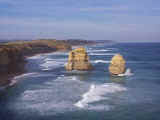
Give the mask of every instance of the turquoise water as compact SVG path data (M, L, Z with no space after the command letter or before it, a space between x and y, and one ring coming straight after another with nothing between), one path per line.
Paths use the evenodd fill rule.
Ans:
M15 85L1 92L0 101L0 118L3 120L160 120L160 71L160 43L122 43L124 44L104 45L99 45L86 47L92 63L95 69L89 72L77 72L79 71L69 72L65 71L64 66L67 61L68 53L66 52L61 52L39 55L28 58L28 63L26 66L27 73L15 77L13 80L17 82ZM121 53L127 61L127 68L130 68L133 74L128 76L118 77L110 77L108 70L109 61L115 53Z

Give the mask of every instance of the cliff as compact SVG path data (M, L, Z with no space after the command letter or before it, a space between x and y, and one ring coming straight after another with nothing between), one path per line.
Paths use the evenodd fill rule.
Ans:
M71 45L70 45L66 43L61 41L51 40L35 40L31 41L24 41L12 42L1 44L0 45L0 66L2 66L3 66L19 62L24 60L24 56L31 56L40 53L44 53L58 51L62 51L71 50ZM0 71L1 71L1 67L0 67Z
M35 55L35 54L52 52L57 51L62 51L71 50L71 45L63 41L51 40L33 40L31 41L18 41L14 42L2 43L0 45L0 82L0 86L8 83L9 81L8 79L11 77L15 76L13 75L22 74L25 70L25 57L27 56L31 56Z
M11 66L11 65L19 63L24 61L24 57L21 51L21 50L14 46L2 45L0 47L0 72L4 71L8 71L9 70L9 66Z
M93 68L89 61L89 58L85 49L86 48L81 47L79 48L78 48L74 50L72 50L69 54L68 62L66 66L66 70L70 71L73 70L89 70L93 69Z
M65 51L66 50L71 50L71 45L67 44L66 42L54 40L33 40L31 41L24 41L12 42L2 44L5 45L7 47L13 47L20 51L21 51L22 54L26 56L29 56L34 55L39 53L43 53L52 52L59 50Z
M39 39L41 40L23 41L21 40L12 42L10 41L6 42L6 41L1 42L0 45L0 86L6 84L11 81L9 79L16 75L17 75L21 74L25 72L25 66L26 60L25 62L25 57L30 56L32 56L36 54L53 52L58 51L67 51L72 49L72 45L83 45L81 44L89 45L95 43L91 41L81 40L64 40L46 39ZM76 67L81 70L82 69L86 70L87 69L91 67L91 65L90 64L86 62L85 64L85 62L80 64L79 68L78 65ZM80 65L85 65L86 67L81 68ZM88 57L84 58L82 59L84 59L87 61L88 61ZM86 52L84 55L86 56Z

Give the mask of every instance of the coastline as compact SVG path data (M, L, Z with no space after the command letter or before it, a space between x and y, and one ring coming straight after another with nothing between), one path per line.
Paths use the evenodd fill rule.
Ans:
M25 66L27 62L26 58L41 54L44 54L56 52L67 51L72 50L72 47L75 47L85 45L95 45L96 43L97 42L82 40L77 40L76 42L72 40L34 40L30 41L19 41L15 42L1 43L0 46L0 72L1 76L0 81L0 90L3 88L10 87L8 86L13 86L16 82L14 79L15 76L23 74L26 72Z

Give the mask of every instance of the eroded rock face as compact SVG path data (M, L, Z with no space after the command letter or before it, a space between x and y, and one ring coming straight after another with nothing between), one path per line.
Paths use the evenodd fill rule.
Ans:
M21 52L21 51L14 47L8 46L1 46L0 51L0 74L2 74L1 72L9 73L8 72L12 70L10 69L17 69L14 67L18 67L18 63L19 64L22 62L24 62L24 58Z
M110 74L114 75L123 74L124 73L126 68L125 67L126 62L122 55L118 54L117 54L114 56L113 57L110 63L109 70Z
M3 49L0 49L0 65L5 65L9 64L10 61L9 56L7 51Z
M89 58L85 49L86 48L81 47L79 48L78 48L74 50L73 50L69 53L69 57L68 62L66 66L66 70L70 70L68 71L75 70L89 70L93 69L93 68L90 62L89 63Z

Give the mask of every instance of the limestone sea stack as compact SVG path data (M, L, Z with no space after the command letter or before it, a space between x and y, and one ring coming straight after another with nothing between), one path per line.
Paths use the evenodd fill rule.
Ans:
M69 57L67 65L65 67L67 68L65 69L69 71L74 70L78 70L83 71L88 70L92 70L93 68L90 62L89 61L89 56L88 56L86 51L85 48L81 47L79 48L78 48L74 50L73 50L69 53Z
M111 75L116 75L123 74L125 71L126 67L125 66L126 62L122 55L118 54L117 54L114 56L113 57L110 63L109 67L109 71Z

